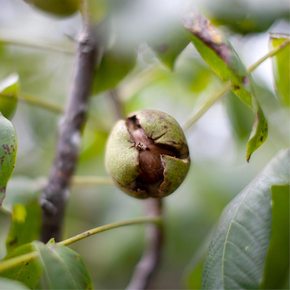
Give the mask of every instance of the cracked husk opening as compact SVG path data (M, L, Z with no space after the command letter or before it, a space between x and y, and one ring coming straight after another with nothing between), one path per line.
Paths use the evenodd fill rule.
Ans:
M134 146L138 151L139 173L134 187L136 187L131 189L135 191L145 192L152 197L160 197L161 194L159 192L160 186L164 180L164 163L161 156L171 156L177 158L181 158L180 153L175 147L165 144L154 143L157 141L148 136L142 127L136 115L134 115L126 119L126 126L132 140Z

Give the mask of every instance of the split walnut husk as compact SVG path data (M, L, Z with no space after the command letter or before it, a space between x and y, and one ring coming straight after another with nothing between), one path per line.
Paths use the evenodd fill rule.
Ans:
M145 110L131 114L126 120L119 120L112 130L107 143L105 159L106 167L116 184L126 193L137 198L145 198L152 197L159 198L167 196L176 190L183 181L186 176L190 166L190 160L188 146L183 131L175 119L166 113L154 110Z

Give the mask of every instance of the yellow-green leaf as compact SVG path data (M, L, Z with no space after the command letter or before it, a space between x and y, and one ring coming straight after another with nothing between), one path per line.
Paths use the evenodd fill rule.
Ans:
M251 128L253 123L253 119L254 117L252 113L245 104L240 101L233 93L229 93L226 97L225 101L228 118L229 118L233 133L238 140L245 140L250 137L249 136L251 132Z
M251 134L247 143L246 154L246 160L249 161L252 154L255 150L263 144L266 139L268 135L268 125L263 113L263 112L259 106L258 108L258 112L257 110L256 115L254 123Z
M6 242L7 251L9 252L16 247L21 245L32 241L39 238L41 222L41 211L38 199L36 198L25 204L15 204L13 208L12 215L12 220Z
M42 267L37 258L28 261L22 262L7 270L1 272L1 277L3 277L11 279L16 280L24 284L28 287L34 289L38 288L39 281L42 273ZM26 244L14 249L14 250L5 257L4 261L12 258L16 257L33 252L35 249L34 245L31 242L30 244Z
M0 111L6 118L11 119L13 116L16 110L18 99L20 87L19 82L19 78L17 74L14 74L9 76L0 82Z
M26 2L43 11L50 14L61 17L66 17L71 15L75 13L79 10L80 6L80 0L29 0L25 0Z
M267 122L258 101L253 92L251 85L252 80L241 60L231 45L217 29L205 18L199 15L187 17L184 21L184 26L191 34L192 42L205 61L218 76L222 81L230 81L232 84L232 92L242 100L256 115L256 120L253 125L252 132L248 141L246 156L248 161L253 152L266 140L267 134Z
M9 192L3 203L3 208L10 212L12 220L11 221L8 234L6 240L6 248L8 253L9 253L19 246L33 241L39 239L41 223L41 209L39 203L39 194L42 182L35 179L24 178L22 177L12 178L6 190Z
M270 40L271 47L275 49L281 46L286 46L282 50L273 57L273 66L275 82L276 89L278 96L280 99L282 104L286 106L290 107L290 35L280 34L272 34Z

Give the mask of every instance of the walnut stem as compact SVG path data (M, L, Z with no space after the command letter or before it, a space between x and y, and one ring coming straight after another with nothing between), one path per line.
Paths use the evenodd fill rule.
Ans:
M136 267L130 282L128 286L127 285L127 290L139 290L148 289L152 280L153 276L156 272L161 260L161 254L163 245L164 237L164 232L163 225L162 224L158 225L149 225L147 229L146 238L146 247L142 257ZM162 199L154 199L152 198L145 201L146 205L146 210L149 216L162 216L163 208L162 203Z
M161 260L161 254L163 246L164 238L164 232L162 220L163 210L163 204L162 199L156 198L150 198L144 201L145 207L146 215L154 217L161 217L160 224L153 225L149 225L146 232L146 240L145 249L143 254L140 260L136 266L130 282L128 286L127 285L127 290L143 290L148 289L151 282ZM114 111L119 113L116 114L117 118L121 116L117 116L122 113L121 117L125 118L123 115L124 109L123 111L123 106L118 95L118 91L114 89L114 98L120 100L117 102L115 102L115 106Z
M88 101L92 83L96 57L98 57L99 51L92 29L85 20L84 27L79 39L78 43L75 67L71 90L69 95L68 104L60 126L58 143L54 161L48 181L42 193L41 199L42 213L42 226L41 241L46 242L51 238L55 238L56 242L60 240L67 196L73 174L75 170L78 159L81 134L82 129L86 120L88 108Z

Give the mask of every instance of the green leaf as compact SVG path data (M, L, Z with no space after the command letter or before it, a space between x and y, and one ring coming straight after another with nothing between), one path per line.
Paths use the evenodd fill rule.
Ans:
M8 235L6 241L6 246L8 253L15 248L19 246L33 241L39 238L41 222L41 211L39 203L39 194L41 183L40 181L34 179L18 178L12 179L7 188L7 190L9 193L3 204L4 208L11 212L12 219Z
M284 184L289 182L290 162L290 149L281 152L274 158L256 179L252 182L240 193L229 204L224 211L210 245L203 274L203 289L258 289L263 275L264 264L270 239L271 229L271 186L277 184Z
M290 63L289 59L290 53L290 35L280 34L272 34L270 39L270 43L272 48L277 48L282 45L284 45L288 40L288 45L282 50L273 57L273 66L275 82L276 90L282 104L286 106L290 107Z
M191 34L192 41L198 51L205 61L217 75L221 79L224 81L230 81L232 84L232 92L242 100L256 115L256 121L253 126L251 135L248 142L246 157L248 161L253 153L266 140L268 128L267 123L261 108L252 90L251 85L252 80L248 74L246 69L235 51L227 40L222 36L220 32L213 27L208 20L201 16L188 17L184 22L184 26Z
M2 206L3 198L4 200L6 190L6 186L11 175L14 169L16 158L17 145L16 134L15 130L11 122L7 119L0 113L0 206Z
M16 281L10 280L11 279L0 278L0 289L7 290L26 290L30 289L26 287L22 284Z
M201 289L202 285L201 280L202 282L202 274L203 270L204 262L205 261L201 260L197 263L198 264L191 266L195 269L191 271L187 275L185 283L186 282L187 289Z
M42 273L42 269L41 265L37 259L32 259L31 261L25 262L20 263L16 266L5 271L1 272L1 277L3 277L19 281L26 285L28 287L34 289L38 286L40 278ZM22 255L33 252L35 249L34 245L30 243L19 247L15 249L5 257L5 260Z
M0 82L0 111L3 115L5 117L8 119L12 118L16 110L18 99L20 87L19 80L19 78L17 74L13 74L8 77Z
M289 19L289 5L288 1L280 1L279 5L271 0L264 0L262 5L257 5L257 1L251 1L237 0L233 1L229 0L219 0L217 1L205 1L206 11L209 11L210 17L215 24L226 26L226 28L241 34L256 33L262 32L268 30L273 23L282 19L283 18Z
M96 94L110 89L114 89L125 76L132 70L135 65L136 60L136 56L132 53L133 54L125 53L119 53L113 50L109 50L105 52L105 53L99 65L96 69L94 77L93 88L93 93Z
M251 113L248 109L234 94L230 93L229 93L225 99L227 114L231 124L232 130L235 136L239 140L246 140L249 136L251 131L251 127L253 122L253 117Z
M1 228L0 237L0 259L5 256L6 250L6 246L5 242L8 231L8 228L11 222L11 216L10 212L6 211L2 206L0 209L0 230Z
M24 0L27 2L37 8L47 13L49 13L56 16L62 17L66 17L71 15L75 13L79 10L80 6L80 0L61 0L63 1L55 0Z
M7 190L9 193L5 199L3 203L3 206L7 211L12 212L14 204L27 204L34 200L38 199L39 197L39 193L43 187L45 183L45 178L37 178L39 179L20 176L14 176L10 181L7 187Z
M43 276L43 280L45 289L92 289L92 283L87 270L81 258L77 253L70 249L64 246L60 246L56 244L51 244L45 245L39 242L35 242L34 245L39 254L41 263L44 269Z
M190 42L189 33L183 29L178 25L174 25L170 31L170 33L164 34L161 41L160 39L152 41L149 44L154 50L161 61L171 69L173 69L176 60L179 55Z
M39 237L41 222L41 210L39 204L38 199L36 199L26 204L16 204L13 206L12 217L12 221L6 242L7 251L8 253L16 247L32 241L38 239Z
M236 53L232 47L218 30L211 25L209 21L201 16L197 16L193 19L186 19L185 26L191 33L191 39L194 45L202 57L205 61L217 75L220 78L224 81L231 81L233 85L233 92L252 109L252 92L250 91L247 71Z
M286 289L287 278L289 278L289 232L290 227L289 218L289 201L290 189L289 185L272 186L272 231L270 244L269 249L267 255L263 281L262 286L263 289Z
M259 107L257 112L256 115L253 127L252 126L252 131L247 143L246 154L246 160L249 161L251 156L254 151L264 143L268 135L268 125L263 112L261 108Z

